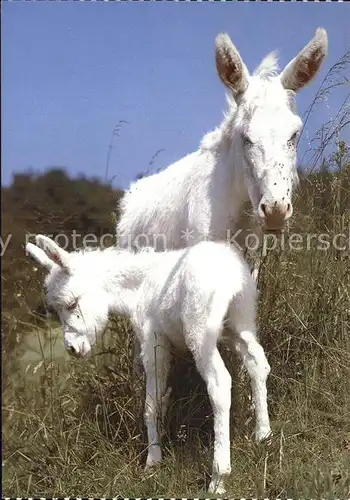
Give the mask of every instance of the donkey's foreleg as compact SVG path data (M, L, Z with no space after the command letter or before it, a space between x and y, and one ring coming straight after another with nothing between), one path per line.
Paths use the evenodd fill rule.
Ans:
M258 255L256 255L254 259L253 265L251 270L251 274L253 278L256 283L258 282L259 272L260 272L260 268L262 261L261 257Z
M161 452L160 443L162 422L166 412L169 400L170 390L167 390L167 379L171 363L171 355L169 343L165 337L161 335L151 333L147 333L141 351L141 356L146 376L146 391L145 412L144 414L148 437L148 452L146 464L146 469L161 460Z
M135 336L134 336L133 357L133 373L137 380L142 379L144 373L143 366L141 358L141 350L140 343L137 337Z

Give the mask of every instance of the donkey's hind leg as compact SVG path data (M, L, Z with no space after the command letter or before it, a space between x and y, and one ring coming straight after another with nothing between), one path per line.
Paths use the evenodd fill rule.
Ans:
M196 332L192 332L191 350L198 370L206 384L208 394L213 411L214 417L214 452L211 481L208 492L221 494L225 492L224 478L231 473L230 454L230 424L231 388L231 377L222 359L217 347L216 342L217 335L213 334L213 331L207 329L206 331L198 329Z
M266 382L270 371L270 367L265 355L263 348L257 339L254 314L253 296L249 297L245 296L243 301L243 298L234 304L230 311L230 321L235 333L235 343L238 351L242 357L244 366L246 367L250 377L256 417L256 423L255 436L257 441L261 441L271 433L267 403L267 391Z

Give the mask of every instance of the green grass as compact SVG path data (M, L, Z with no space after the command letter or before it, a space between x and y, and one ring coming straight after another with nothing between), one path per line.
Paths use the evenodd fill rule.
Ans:
M142 415L143 407L142 383L133 380L131 331L126 320L115 319L94 350L94 356L86 362L69 358L62 349L62 340L54 324L48 331L37 329L28 338L27 345L21 347L11 361L11 376L6 378L3 389L3 490L5 496L172 496L183 497L206 496L212 456L212 415L205 388L190 359L177 361L170 380L174 388L163 439L164 461L150 473L143 473L147 445ZM254 423L249 401L249 383L246 373L236 370L237 360L223 344L221 352L234 378L231 435L233 471L228 481L227 495L249 497L256 496L345 498L349 493L350 484L349 371L349 260L336 258L330 253L271 253L265 262L260 279L260 335L272 368L268 383L270 416L274 435L268 444L257 445L252 438Z
M148 448L143 421L143 384L132 376L132 335L126 319L114 318L105 334L94 349L94 355L86 362L69 358L63 348L60 332L56 324L47 322L24 324L7 308L3 350L3 497L108 497L120 495L124 497L206 497L213 451L212 414L205 388L190 359L177 359L170 376L173 395L165 425L163 441L164 461L150 473L142 472ZM268 400L273 436L268 443L257 445L252 438L254 423L249 397L249 380L237 359L224 345L219 346L225 362L233 377L231 423L232 473L227 483L227 497L346 498L350 493L350 336L350 258L348 246L343 252L334 248L324 251L313 248L296 251L275 249L263 261L259 278L259 304L258 321L260 338L271 366L268 382ZM304 233L349 234L350 173L349 162L333 175L326 171L314 179L296 202L296 217L291 225ZM40 279L29 273L20 294L24 310L31 309L26 301L25 288L33 295Z

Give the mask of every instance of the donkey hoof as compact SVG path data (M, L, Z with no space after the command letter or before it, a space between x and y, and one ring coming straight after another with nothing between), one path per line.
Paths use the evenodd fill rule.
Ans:
M144 474L149 474L155 470L157 465L161 462L155 461L154 462L146 463L145 467L144 468Z
M145 473L155 466L160 462L162 457L160 448L157 446L153 446L150 450L147 457L146 464L144 469Z
M223 478L219 478L221 479L212 479L209 485L208 489L208 493L213 494L221 495L226 493L226 489L224 485L224 481Z
M269 440L272 438L273 434L270 428L260 428L262 429L257 429L255 433L255 439L258 443Z

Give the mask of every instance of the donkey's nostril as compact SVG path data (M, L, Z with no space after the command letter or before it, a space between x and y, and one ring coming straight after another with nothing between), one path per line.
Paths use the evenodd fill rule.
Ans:
M291 204L289 203L288 202L287 209L285 216L288 217L290 217L292 215L293 209Z
M68 348L69 353L74 356L75 354L76 356L77 352L75 348L74 348L71 344Z
M262 213L262 215L266 217L267 216L266 209L266 204L262 203L260 205L260 209Z
M281 200L269 200L259 203L258 214L265 227L270 230L281 230L286 222L291 216L293 212L293 208L291 203L286 202Z

